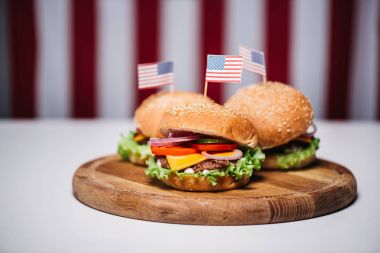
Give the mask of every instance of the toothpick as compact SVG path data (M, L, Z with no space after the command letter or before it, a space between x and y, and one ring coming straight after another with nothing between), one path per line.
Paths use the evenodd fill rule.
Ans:
M204 101L206 99L208 87L208 83L209 82L205 81L204 92Z

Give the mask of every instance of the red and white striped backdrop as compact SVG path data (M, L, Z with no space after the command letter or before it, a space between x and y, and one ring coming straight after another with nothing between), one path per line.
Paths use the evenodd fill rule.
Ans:
M239 43L265 52L269 80L277 80L289 83L306 93L310 97L318 118L343 119L380 119L379 38L379 2L375 0L324 0L314 1L292 0L180 0L9 0L0 0L0 117L22 118L45 117L123 117L132 116L135 108L143 99L154 91L137 91L136 78L136 64L164 60L173 60L175 64L175 78L178 90L201 91L203 87L206 62L206 54L237 54ZM243 73L242 83L238 85L225 84L221 85L209 84L209 95L218 102L222 102L241 86L259 80L252 74Z

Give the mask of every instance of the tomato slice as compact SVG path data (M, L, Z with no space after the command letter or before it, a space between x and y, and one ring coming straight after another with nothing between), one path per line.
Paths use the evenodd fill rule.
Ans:
M150 146L151 150L154 155L168 155L179 156L197 153L197 150L193 148L184 147L176 146L166 147L154 146Z
M196 149L198 150L205 151L225 151L232 150L236 149L238 145L236 144L192 144L191 146Z

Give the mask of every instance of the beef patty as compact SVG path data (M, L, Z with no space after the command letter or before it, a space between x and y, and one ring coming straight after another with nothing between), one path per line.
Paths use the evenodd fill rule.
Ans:
M206 170L213 170L211 169L223 170L227 167L228 167L230 162L235 163L236 161L237 160L231 161L225 160L221 160L209 159L211 160L206 160L191 167L196 172ZM170 166L165 156L156 156L156 159L161 162L161 167L168 169L170 169Z

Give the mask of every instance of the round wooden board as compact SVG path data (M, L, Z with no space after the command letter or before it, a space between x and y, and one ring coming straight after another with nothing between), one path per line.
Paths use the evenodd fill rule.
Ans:
M331 213L347 206L355 199L357 190L356 181L351 172L342 166L325 160L317 160L309 169L294 171L261 171L254 174L250 183L244 188L229 191L212 193L184 192L169 188L158 181L147 177L144 173L144 167L135 166L130 163L121 161L118 156L109 156L85 163L76 172L73 178L73 186L74 194L82 203L99 210L113 214L143 220L172 223L187 224L218 225L264 224L293 221L311 218Z

